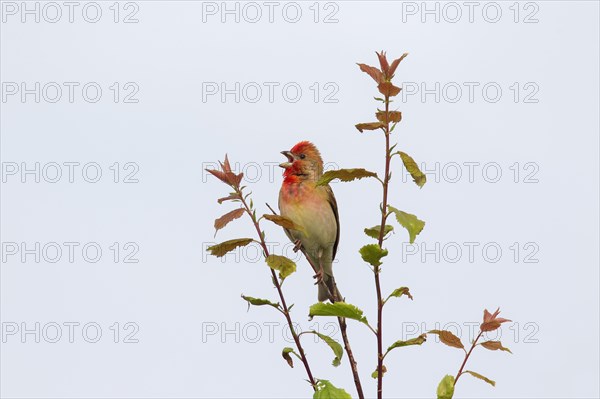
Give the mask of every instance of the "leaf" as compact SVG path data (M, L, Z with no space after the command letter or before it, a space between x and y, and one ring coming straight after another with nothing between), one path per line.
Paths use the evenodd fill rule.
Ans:
M398 95L401 90L402 89L394 85L390 82L389 81L385 81L380 83L379 82L378 88L379 92L385 96L388 97L392 97Z
M481 331L486 332L493 331L499 328L502 323L512 321L504 318L499 318L497 317L500 312L499 308L491 315L488 310L484 308L484 322L480 326Z
M363 315L363 311L351 304L343 302L336 302L334 303L317 303L312 305L309 310L309 316L311 319L315 316L332 316L352 319L368 325L367 318Z
M268 305L273 307L279 309L280 306L279 303L274 303L268 300L264 299L241 295L241 296L244 300L248 302L248 310L250 307L250 305L259 306Z
M313 395L313 399L351 399L351 396L343 389L336 387L327 380L317 380L317 389Z
M238 247L242 247L247 245L254 240L250 238L241 238L239 239L235 239L226 241L207 248L207 252L208 251L213 255L218 257L222 257L222 256Z
M377 379L378 377L378 370L376 369L371 375L372 378ZM382 365L382 374L384 375L387 371L387 369L385 365Z
M383 51L379 52L381 53L376 52L377 56L378 56L381 68L381 72L382 71L386 76L389 70L389 65L387 60L386 53Z
M462 373L467 373L475 377L476 378L480 379L495 387L496 382L478 373L471 371L467 370Z
M332 365L335 367L339 366L344 352L342 346L336 341L332 338L326 335L319 333L315 331L309 331L309 333L315 334L325 342L332 350L335 356L333 360Z
M209 169L205 169L205 170L213 175L223 182L227 184L231 184L230 182L227 174L221 171Z
M286 217L279 215L264 214L263 217L268 220L286 229L295 230L299 231L304 232L304 228L302 226L298 225L295 223L290 219Z
M333 180L338 179L343 182L347 182L352 181L356 179L360 179L370 177L377 177L376 173L368 171L362 168L356 168L352 169L343 169L333 170L325 172L317 182L315 186L322 186L327 184Z
M388 254L388 250L380 248L378 244L368 244L364 246L359 250L363 260L368 263L375 267L379 266L383 263L380 260Z
M422 173L414 159L407 154L403 152L399 151L398 153L400 156L406 169L410 174L416 184L421 188L426 182L426 175Z
M377 239L379 238L380 228L380 226L375 226L373 227L364 229L364 233L370 237ZM393 232L393 226L389 225L385 225L384 230L384 236L388 235L392 230Z
M395 289L388 297L388 299L392 297L402 297L400 296L405 295L408 296L412 301L413 299L412 295L411 295L408 287L402 287Z
M409 53L404 53L401 57L393 61L391 65L390 66L388 74L389 76L388 78L391 80L399 64L408 54Z
M227 225L230 222L241 217L244 213L244 209L243 208L239 208L225 214L219 218L215 220L214 224L215 230L216 228L215 234L216 236L217 231L221 229Z
M437 399L452 399L454 392L454 377L450 375L446 375L440 382L437 388Z
M489 350L497 350L506 351L512 354L511 350L509 348L503 347L500 341L486 341L481 343L482 344L480 345Z
M418 219L415 215L404 212L397 209L389 205L387 209L394 213L398 222L403 227L409 232L410 243L413 244L416 237L423 229L425 225L424 221Z
M364 130L375 130L386 127L383 123L379 122L369 122L367 123L359 123L355 125L355 126L360 133L363 133Z
M389 122L392 122L397 123L401 121L402 117L402 116L401 112L397 111L388 111L386 119L386 112L384 111L378 111L376 114L377 119L381 122L385 124Z
M441 342L449 346L461 349L464 349L464 345L462 343L460 339L451 332L446 330L432 330L427 333L433 334L437 334L440 338Z
M490 320L490 321L482 323L480 326L481 331L486 332L494 331L494 330L498 329L501 325L501 323L496 320Z
M399 340L395 342L387 349L386 353L396 348L415 345L420 345L427 341L426 340L426 334L421 334L421 335L415 338L403 341Z
M378 83L381 83L383 80L383 74L378 68L370 66L365 64L357 63L358 67L359 66L360 70L366 73Z
M216 201L220 204L221 204L225 201L231 200L235 200L240 199L239 195L236 193L231 193L229 196L220 198Z
M285 347L282 351L282 356L287 362L290 367L293 368L293 360L290 354L291 353L292 353L298 357L299 357L296 353L293 348L287 347Z
M288 258L284 256L275 255L271 254L266 259L266 263L273 269L279 271L279 276L282 280L284 279L296 271L296 265L293 261Z

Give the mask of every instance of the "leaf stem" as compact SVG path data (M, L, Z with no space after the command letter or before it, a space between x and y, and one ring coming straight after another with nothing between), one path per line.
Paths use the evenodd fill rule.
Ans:
M384 127L385 141L385 173L383 183L383 200L381 208L381 223L378 241L379 248L382 248L383 241L385 233L385 225L388 214L387 210L388 196L388 189L390 177L390 162L391 158L390 151L390 130L388 117L389 109L389 95L385 95L385 118L386 122ZM374 275L377 297L377 328L376 332L377 338L377 357L378 361L377 366L377 398L382 399L383 367L383 340L382 331L383 317L383 307L385 303L382 299L381 287L379 273L380 275L380 266L374 267Z
M479 340L483 333L483 331L480 331L478 335L475 340L474 340L470 349L466 354L464 359L457 374L455 378L454 385L455 387L458 380L463 373L463 370L471 354L471 353L477 344L478 340Z
M317 383L313 376L305 353L300 341L299 335L295 332L292 319L279 281L274 270L270 268L271 272L272 278L278 292L283 310L282 311L287 321L291 333L308 377L310 384L315 392L317 389ZM250 217L260 239L260 244L263 250L265 258L269 256L269 252L265 242L264 235L261 230L259 222L256 217L255 214L248 205L239 188L235 188L235 189L241 200L246 212Z

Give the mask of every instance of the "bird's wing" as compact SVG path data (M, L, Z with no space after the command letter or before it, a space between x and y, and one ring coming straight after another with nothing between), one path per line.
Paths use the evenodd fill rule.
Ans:
M333 191L329 185L325 185L324 187L326 191L327 195L327 199L331 207L335 217L336 223L336 237L333 249L333 255L332 260L334 260L336 255L337 249L339 243L340 233L340 224L339 219L338 208L336 200Z

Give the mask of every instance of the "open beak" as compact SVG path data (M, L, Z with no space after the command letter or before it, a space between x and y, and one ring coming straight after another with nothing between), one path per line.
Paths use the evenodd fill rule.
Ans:
M280 153L287 157L287 160L289 161L279 164L279 166L285 169L291 167L294 160L294 158L293 154L289 151L283 151Z

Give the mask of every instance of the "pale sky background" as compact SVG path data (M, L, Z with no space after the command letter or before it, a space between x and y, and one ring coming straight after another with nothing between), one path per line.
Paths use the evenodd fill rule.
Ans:
M495 388L468 376L461 377L456 398L597 398L599 394L599 156L598 3L593 1L479 2L471 11L462 3L426 3L433 14L424 13L422 2L275 2L271 23L266 3L228 3L231 14L223 13L223 2L145 1L126 3L77 3L70 23L68 6L38 3L39 15L23 13L22 2L2 2L1 49L2 266L1 271L1 396L9 398L91 397L295 398L312 396L299 361L291 370L281 357L282 347L289 346L283 317L272 308L248 308L239 294L278 299L255 245L228 256L225 262L206 255L205 246L236 237L255 237L247 218L237 220L214 236L213 220L234 206L215 202L228 188L203 171L228 154L235 168L244 172L260 213L266 213L265 201L275 206L281 181L280 152L305 139L315 142L330 167L362 167L382 173L383 136L374 132L359 134L353 124L373 120L375 84L354 63L376 64L375 50L386 49L391 59L409 51L395 78L406 92L394 104L404 115L393 136L400 148L426 166L429 182L420 190L404 175L396 158L389 202L427 222L414 248L405 244L409 236L400 226L386 243L390 253L383 266L383 292L409 285L415 301L390 301L385 310L385 344L445 325L469 342L469 325L480 321L484 307L510 319L499 338L514 354L477 349L467 367L497 381ZM361 230L377 224L380 195L376 181L332 184L339 206L342 230L335 271L341 292L376 323L373 276L356 251L371 241ZM430 338L423 346L398 349L386 358L385 397L431 398L441 377L457 372L463 354ZM285 282L286 301L296 304L291 314L301 329L314 328L342 340L331 319L307 320L308 308L317 297L308 264L297 257L299 270ZM356 395L346 357L339 368L331 367L332 353L325 345L303 337L314 374ZM349 321L349 333L367 394L375 395L376 340L364 326ZM263 224L277 254L290 252L285 235L275 225Z

